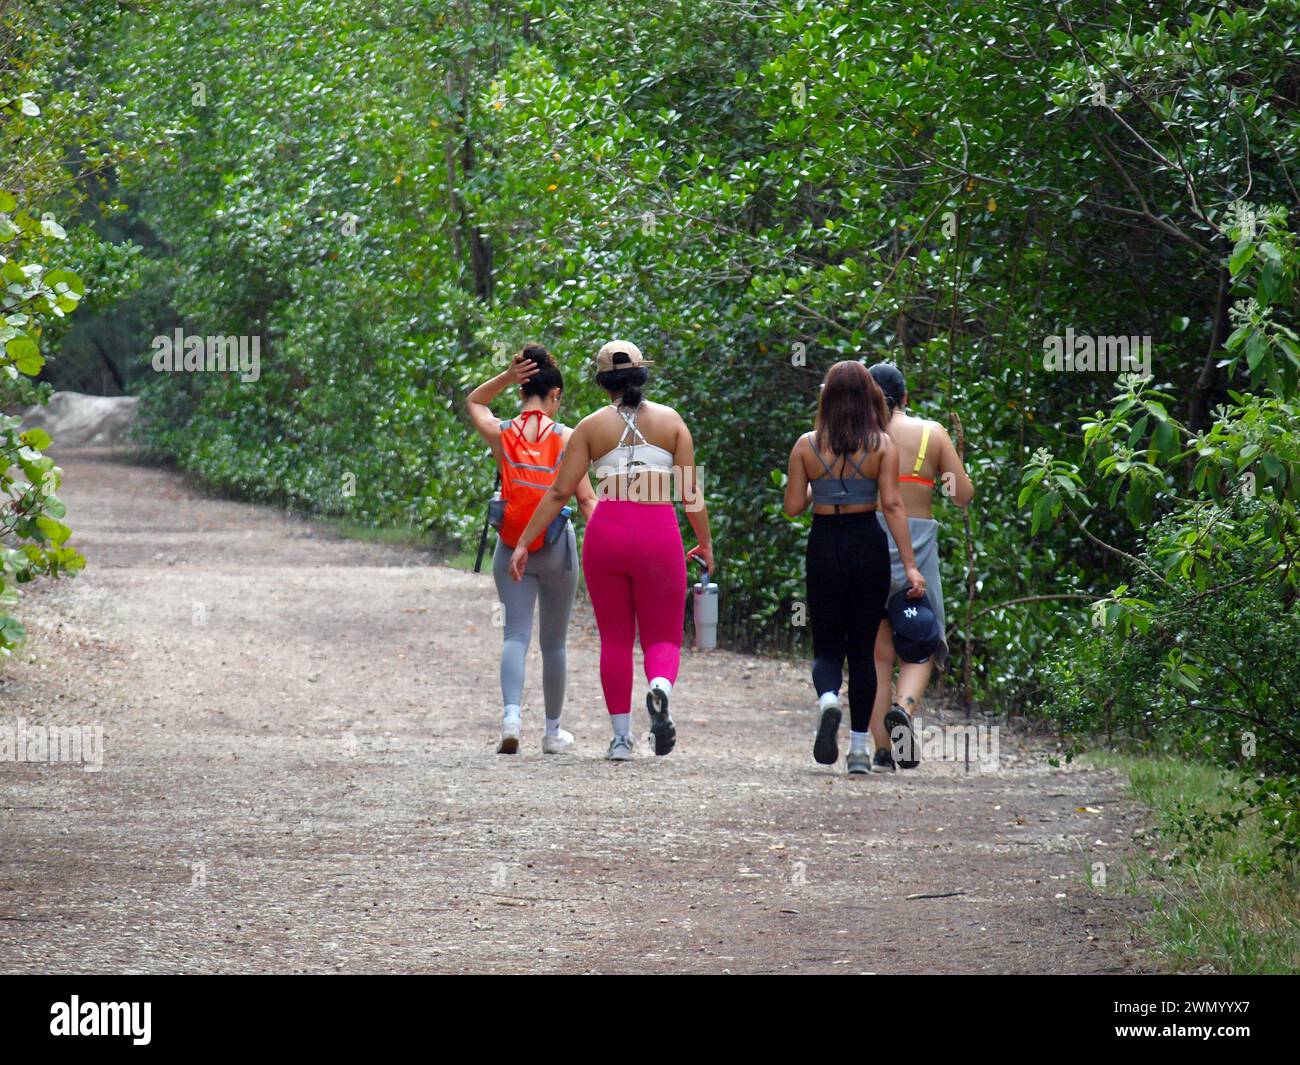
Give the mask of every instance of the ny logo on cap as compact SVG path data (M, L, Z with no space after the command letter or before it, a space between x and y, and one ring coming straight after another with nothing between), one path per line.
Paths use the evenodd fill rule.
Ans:
M905 617L914 618L918 616L918 610L914 607L907 607L903 612Z

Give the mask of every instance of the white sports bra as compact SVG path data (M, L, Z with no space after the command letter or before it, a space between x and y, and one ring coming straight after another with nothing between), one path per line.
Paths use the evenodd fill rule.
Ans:
M617 446L591 463L592 470L599 479L648 472L673 474L673 456L665 449L649 443L637 427L637 411L633 410L630 415L621 408L614 407L627 424Z

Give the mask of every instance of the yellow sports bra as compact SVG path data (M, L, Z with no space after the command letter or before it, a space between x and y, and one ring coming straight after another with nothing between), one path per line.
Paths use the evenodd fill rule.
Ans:
M920 472L923 466L931 430L931 424L927 421L923 427L921 442L912 472L906 475L900 475L898 479L900 483L906 482L922 484L930 488L934 487L936 482L932 479L921 477Z

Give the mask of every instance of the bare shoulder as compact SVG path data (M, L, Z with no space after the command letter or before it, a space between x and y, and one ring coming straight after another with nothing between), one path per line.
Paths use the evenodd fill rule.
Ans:
M927 420L923 424L930 429L931 437L941 443L951 443L949 432L939 421Z
M612 409L607 407L602 407L591 413L583 417L575 428L581 430L585 428L588 431L594 427L598 426L606 420Z
M666 424L684 424L684 420L675 408L647 400L643 400L641 405L643 412L648 413L656 420L661 420Z

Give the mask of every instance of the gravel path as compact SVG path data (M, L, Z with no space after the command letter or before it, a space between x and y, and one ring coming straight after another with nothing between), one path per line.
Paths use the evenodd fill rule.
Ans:
M674 705L680 739L673 755L614 766L602 758L609 731L598 689L595 631L588 608L579 610L571 642L568 725L580 741L574 756L541 756L540 663L532 650L521 756L495 756L497 650L491 578L436 565L417 551L349 541L276 510L205 498L172 472L124 463L105 451L62 452L70 519L89 569L75 580L37 589L20 608L32 638L0 675L0 726L103 726L103 768L0 761L0 969L7 972L650 971L751 972L1131 972L1141 965L1131 942L1140 904L1092 892L1084 876L1095 862L1117 865L1142 815L1112 771L1047 766L1041 749L1003 729L996 773L931 759L915 772L853 780L811 761L814 710L804 665L718 652L686 655Z

